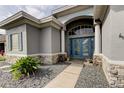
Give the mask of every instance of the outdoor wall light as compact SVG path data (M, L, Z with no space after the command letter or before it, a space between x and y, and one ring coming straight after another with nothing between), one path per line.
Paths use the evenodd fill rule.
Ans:
M124 39L124 34L123 36L121 32L119 35L119 39L120 38Z

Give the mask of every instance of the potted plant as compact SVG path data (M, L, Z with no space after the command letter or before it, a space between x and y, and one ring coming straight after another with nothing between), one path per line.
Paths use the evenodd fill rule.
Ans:
M91 59L89 59L89 63L93 63L93 60Z

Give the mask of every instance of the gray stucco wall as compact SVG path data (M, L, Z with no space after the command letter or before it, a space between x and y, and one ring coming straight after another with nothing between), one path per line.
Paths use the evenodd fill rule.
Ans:
M111 42L112 43L111 46L112 44L111 48L112 46L111 51L111 58L114 60L123 60L124 62L124 39L120 38L119 37L120 32L124 37L124 19L123 21L124 17L124 6L122 6L116 5L118 6L111 6L111 9L112 13L111 11L112 15L112 19L111 17L112 21L112 32L113 30Z
M52 27L48 27L41 29L39 29L30 25L29 25L25 24L27 25L23 25L16 27L15 27L6 31L7 35L14 34L14 33L18 33L22 32L23 38L23 51L19 51L13 52L15 51L9 51L8 49L8 45L7 43L6 52L9 54L23 54L27 55L25 54L31 55L31 54L52 53L59 53L60 51L60 31ZM7 41L8 44L8 39L6 39Z
M111 18L112 14L111 16L111 11L109 11L109 8L106 15L106 18L103 24L102 25L102 53L106 56L110 58L111 56L110 52L111 46L111 35L112 31L111 30L111 25L110 27L111 23Z
M56 29L52 27L49 27L41 29L40 38L40 52L43 53L59 53L60 51L60 31L59 31Z
M26 29L26 25L24 24L25 25L21 25L10 29L6 30L6 35L7 33L6 40L7 40L6 43L7 41L6 52L8 54L27 54L27 40L26 35L27 37ZM23 50L21 51L9 51L8 48L8 35L16 33L19 33L22 32L23 37L22 41L23 39L22 43L23 41Z
M112 60L124 61L124 39L120 38L119 37L120 32L124 37L124 20L123 22L124 14L124 6L114 5L116 6L110 6L110 11L103 25L102 30L102 35L103 33L102 40L103 38L102 42L103 48L102 46L103 54L108 57Z
M49 27L41 29L40 38L40 52L43 53L51 53L52 51L51 39L52 29L51 27Z
M27 54L35 54L40 53L40 30L39 29L29 25L26 25L27 31Z
M54 28L52 28L52 53L56 53L60 52L60 31Z

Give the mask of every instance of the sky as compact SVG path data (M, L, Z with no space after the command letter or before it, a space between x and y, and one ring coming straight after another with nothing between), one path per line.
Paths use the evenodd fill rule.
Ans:
M26 12L39 19L47 16L51 15L52 10L53 10L62 6L63 5L0 5L0 21L1 21L7 18L8 17L9 17L18 12L22 10ZM0 34L5 34L5 31L1 29L0 30Z

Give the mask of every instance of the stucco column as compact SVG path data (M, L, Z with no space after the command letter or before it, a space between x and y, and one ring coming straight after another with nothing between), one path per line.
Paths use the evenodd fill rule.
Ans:
M100 24L99 23L95 23L95 54L99 54L101 51L101 39L100 28Z
M61 33L61 52L64 53L65 53L65 32L62 28Z

